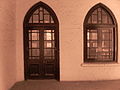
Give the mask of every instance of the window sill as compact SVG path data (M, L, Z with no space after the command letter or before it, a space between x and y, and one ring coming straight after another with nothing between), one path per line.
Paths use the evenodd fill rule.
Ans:
M120 63L114 62L109 62L107 63L82 63L81 66L84 67L109 67L116 66L120 66Z

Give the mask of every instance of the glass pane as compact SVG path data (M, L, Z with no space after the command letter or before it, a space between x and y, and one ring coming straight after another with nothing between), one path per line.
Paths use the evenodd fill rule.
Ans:
M33 39L32 38L31 36L32 36L30 32L29 35L29 40Z
M54 48L54 41L44 41L44 48Z
M93 49L89 49L89 55L96 55L96 49L92 48Z
M39 9L37 9L34 13L34 15L39 13Z
M31 56L33 57L28 57L31 59L39 59L39 56Z
M44 56L54 56L54 49L44 49Z
M97 42L93 41L89 41L88 46L89 47L97 47Z
M51 33L44 33L44 40L52 40L52 38Z
M44 32L51 32L51 30L44 30Z
M113 24L113 22L110 16L108 18L109 24Z
M32 41L32 48L39 48L39 41Z
M108 17L105 11L103 9L102 11L102 23L106 23L107 25L108 21Z
M97 33L91 33L87 32L87 39L90 40L97 40Z
M87 32L87 37L88 41L90 38L90 34L91 33Z
M44 59L55 59L55 57L53 56L45 56Z
M39 20L38 15L33 15L33 23L39 23Z
M97 23L97 15L92 15L92 23Z
M40 10L43 10L42 6L41 8L40 6Z
M88 23L91 23L91 15L88 20Z
M44 14L49 14L49 12L48 11L44 9Z
M39 40L39 33L32 33L32 40Z
M98 12L102 11L101 10L101 8L98 8Z
M51 48L52 47L52 43L49 41L45 41L44 43L44 47L47 48Z
M109 42L111 41L102 41L102 47L111 47L111 44L113 44Z
M101 12L98 12L98 23L101 23Z
M40 57L38 56L29 56L29 59L40 59Z
M40 15L40 20L43 20L43 12L41 10Z
M106 11L102 9L102 15L107 15Z
M110 53L108 52L104 52L100 55L110 55Z
M102 33L108 33L112 31L108 28L109 29L102 29Z
M39 49L32 49L32 56L39 56L40 54Z
M105 52L109 52L109 48L103 48L102 51Z
M29 20L29 23L32 23L32 15Z
M52 17L51 18L51 23L54 23L54 21Z
M97 56L96 49L92 48L93 49L88 49L88 57L89 59L93 59L97 58Z
M107 15L102 15L102 23L103 23L107 24L108 22L108 20Z
M95 11L91 14L97 14L97 10L93 10Z
M89 54L88 59L94 60L93 61L98 57L95 55L90 55Z
M54 38L54 33L52 33L52 40L56 40Z
M44 23L50 23L50 20L49 15L44 15Z
M54 40L54 32L53 34L54 30L44 30L45 34L44 32L44 40Z
M103 33L102 36L102 40L110 40L110 33Z
M43 19L42 21L39 22L42 23L43 23Z
M39 30L32 30L32 32L39 32Z

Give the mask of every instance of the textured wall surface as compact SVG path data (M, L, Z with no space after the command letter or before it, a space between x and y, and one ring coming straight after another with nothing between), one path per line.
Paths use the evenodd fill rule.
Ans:
M84 19L87 13L91 7L100 2L106 5L114 14L117 20L118 24L118 33L119 35L120 34L119 30L120 24L119 25L120 19L120 0L42 0L43 2L47 4L53 9L57 16L59 20L60 48L60 80L63 81L70 81L91 80L103 80L120 79L120 63L119 65L120 59L119 61L120 55L120 46L119 48L120 41L120 37L118 34L118 59L118 63L104 64L84 64L83 61L83 25ZM15 1L9 0L1 0L0 5L0 78L0 90L7 90L17 81L25 80L24 79L24 65L23 36L23 22L25 15L30 8L40 0L13 0Z
M14 1L10 0L1 0L0 3L0 90L8 90L16 81L16 25L15 21L16 15L15 17L16 12L15 5L16 7L15 3L16 4L15 0Z
M120 33L119 30L120 14L119 16L120 10L120 0L42 0L42 1L50 6L55 12L59 20L60 47L60 80L63 81L67 81L94 80L103 80L120 79L120 63L119 65L120 59L119 61L120 55L120 47L118 47L118 63L104 64L84 64L83 61L83 25L84 19L89 9L98 3L100 3L100 2L104 4L109 8L111 9L111 10L114 14L117 20L118 24L118 34ZM24 57L23 50L23 23L24 17L27 12L32 6L38 2L40 1L38 0L17 0L16 11L16 25L17 29L16 36L17 34L16 41L16 46L17 66L17 81L24 80L24 62L23 55ZM119 40L118 44L120 44L120 39Z

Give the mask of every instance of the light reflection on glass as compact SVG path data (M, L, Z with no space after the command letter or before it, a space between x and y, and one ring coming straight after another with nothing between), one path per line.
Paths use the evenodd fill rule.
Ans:
M45 33L44 37L46 41L47 40L52 40L52 39L51 35L52 37L51 33Z
M47 47L52 47L52 45L50 41L48 44L47 42Z
M38 40L39 36L38 33L32 33L32 40Z

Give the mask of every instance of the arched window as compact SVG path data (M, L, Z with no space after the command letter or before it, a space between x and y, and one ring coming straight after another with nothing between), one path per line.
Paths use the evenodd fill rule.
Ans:
M52 9L49 6L42 2L38 2L40 3L35 4L27 13L24 20L24 50L25 74L25 79L59 79L59 23L56 15Z
M116 61L117 57L117 23L115 18L113 14L109 8L108 8L104 5L100 3L96 5L90 9L86 16L84 23L84 59L85 61L83 62L111 62Z

